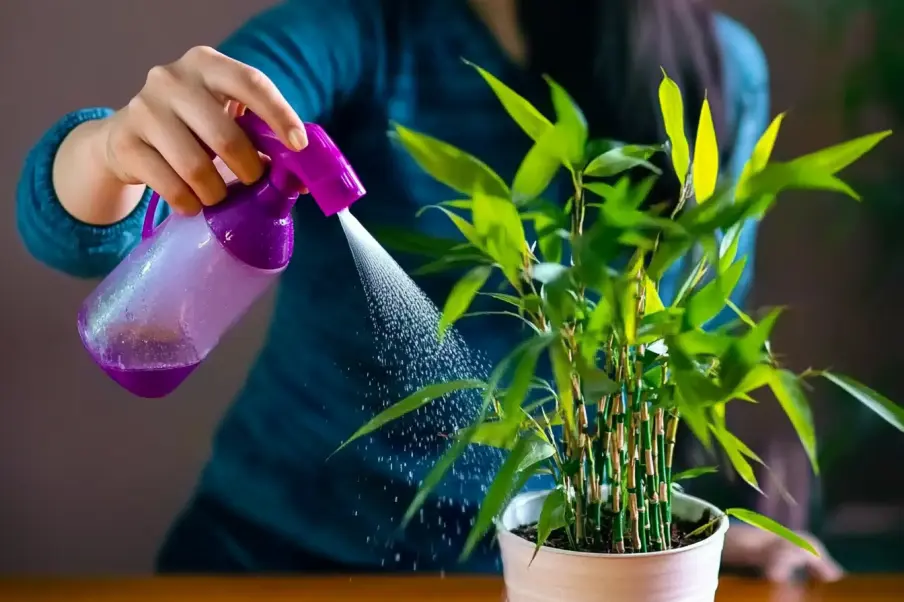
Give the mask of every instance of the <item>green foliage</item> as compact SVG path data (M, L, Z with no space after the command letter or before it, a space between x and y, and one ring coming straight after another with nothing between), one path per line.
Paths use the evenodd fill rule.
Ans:
M546 499L538 522L538 550L554 530L563 529L574 551L600 536L600 516L613 516L615 551L668 550L671 508L672 484L716 471L714 467L695 467L678 475L671 472L677 426L681 418L707 449L717 444L736 473L752 487L758 488L754 467L763 460L726 427L726 411L731 402L750 403L759 389L770 388L799 436L815 470L817 454L814 422L801 380L816 375L825 377L897 428L904 431L904 409L848 377L813 370L798 376L781 365L768 342L780 313L778 308L756 318L731 301L748 263L737 247L743 224L766 215L784 190L823 189L858 196L836 175L887 136L887 132L865 136L782 163L769 161L785 115L779 115L762 135L736 183L720 187L718 146L708 103L704 104L691 151L685 129L685 111L679 87L664 73L658 96L668 141L650 147L588 138L585 116L564 89L547 78L556 114L553 122L484 69L471 65L493 90L505 110L533 142L510 187L482 161L429 136L396 126L397 136L424 170L465 197L432 207L452 221L464 239L452 242L399 231L391 236L396 246L429 257L429 271L467 268L446 301L438 328L441 335L467 312L477 294L499 303L498 313L531 325L525 340L495 368L489 382L463 381L433 384L384 410L354 434L346 444L457 389L482 390L484 404L478 419L454 436L451 446L425 480L405 516L410 520L468 445L489 445L509 452L484 499L462 555L466 556L532 474L551 473L557 486ZM671 211L644 203L659 173L649 159L665 150L682 185ZM813 551L805 540L769 519L746 510L732 509L726 513ZM683 256L693 262L673 299L660 295L661 278ZM571 175L570 199L558 205L541 198L561 168ZM496 269L504 276L509 290L480 292ZM713 329L708 324L727 311L738 319ZM640 528L639 508L651 519L651 529ZM552 373L540 372L545 354Z

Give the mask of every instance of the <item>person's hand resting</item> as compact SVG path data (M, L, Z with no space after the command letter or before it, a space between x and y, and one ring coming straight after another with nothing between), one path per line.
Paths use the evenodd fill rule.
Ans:
M808 533L798 533L812 544L819 553L818 557L775 535L747 525L732 525L727 533L722 560L726 568L741 568L754 570L770 581L782 583L795 580L802 574L811 579L824 582L838 581L843 575L843 570L814 536Z

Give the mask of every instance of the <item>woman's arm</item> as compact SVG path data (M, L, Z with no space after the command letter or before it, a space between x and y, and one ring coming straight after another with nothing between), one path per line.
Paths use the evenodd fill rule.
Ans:
M137 242L149 193L143 185L126 186L107 170L105 158L105 123L115 111L105 108L77 110L61 119L39 140L26 159L17 190L17 226L27 248L40 262L80 278L102 276L115 266ZM220 45L219 51L266 74L303 119L314 121L326 118L335 106L354 90L368 69L363 63L376 53L378 3L365 0L289 0L253 18Z

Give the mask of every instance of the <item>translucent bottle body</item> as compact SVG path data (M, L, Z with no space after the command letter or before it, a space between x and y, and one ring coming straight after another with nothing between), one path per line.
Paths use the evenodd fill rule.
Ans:
M284 269L264 270L252 267L233 256L213 234L203 213L193 217L169 216L150 237L143 239L122 263L116 267L84 302L78 317L80 337L96 363L113 379L132 393L142 397L163 397L173 391L207 356L223 335L269 287Z

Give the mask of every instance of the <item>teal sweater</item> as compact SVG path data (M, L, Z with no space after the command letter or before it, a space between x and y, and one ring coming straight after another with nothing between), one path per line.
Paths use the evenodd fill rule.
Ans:
M484 548L464 567L455 561L496 456L473 453L434 495L404 533L397 532L400 519L420 479L446 443L437 433L453 431L460 416L437 408L430 425L405 422L325 461L338 444L378 410L403 395L400 384L376 358L366 299L338 219L324 220L312 203L302 200L296 210L296 253L280 283L271 328L245 385L218 427L210 459L197 485L197 496L214 500L234 515L308 553L365 569L495 570L495 553ZM284 2L252 19L219 46L223 52L262 70L271 78L304 120L323 124L353 164L369 192L353 212L369 230L386 223L441 235L455 235L443 218L414 217L419 207L451 198L451 192L429 178L386 135L390 119L445 140L483 158L505 178L511 179L530 142L506 115L485 83L459 59L465 57L487 69L548 112L548 100L542 81L531 81L511 64L463 1L298 0ZM19 183L17 202L18 228L28 249L41 262L76 277L97 278L111 270L137 242L147 198L126 220L104 228L77 222L61 206L51 183L51 166L60 141L79 123L111 114L110 108L91 108L73 112L54 125L29 154ZM726 170L736 176L768 122L768 85L765 58L753 36L737 22L720 15L715 22L723 51L728 121L737 143ZM500 358L519 334L504 318L462 323L462 337L491 362ZM752 277L755 225L749 225L741 240L741 252L749 254L748 271L734 299L742 303ZM425 277L417 282L440 307L451 283L445 277ZM266 559L246 558L241 566L250 570L275 569Z

